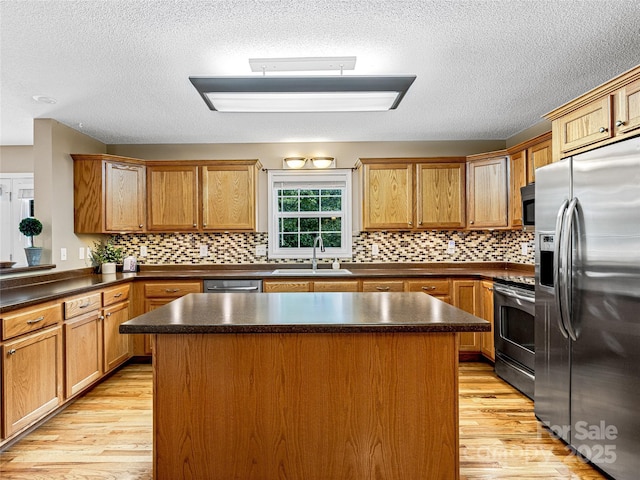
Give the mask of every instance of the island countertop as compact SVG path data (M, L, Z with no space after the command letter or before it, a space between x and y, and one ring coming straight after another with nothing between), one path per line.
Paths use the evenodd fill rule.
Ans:
M416 332L480 332L491 331L488 322L425 294L417 292L379 293L308 293L246 293L190 294L166 305L123 323L120 327L120 333L138 334L279 333Z

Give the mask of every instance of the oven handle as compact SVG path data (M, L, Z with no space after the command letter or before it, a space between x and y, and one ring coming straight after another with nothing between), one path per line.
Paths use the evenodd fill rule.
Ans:
M505 295L506 297L513 298L529 303L535 303L535 295L528 296L522 295L512 289L504 287L500 285L494 285L494 293L496 292Z
M571 310L572 300L572 276L570 271L571 265L570 266L571 248L573 227L575 215L577 209L578 199L574 197L569 204L562 228L564 233L562 248L564 252L562 257L564 278L563 283L561 306L563 310L563 324L569 336L574 342L578 339L572 324L572 314Z
M562 228L565 212L568 204L568 200L564 200L558 211L556 222L554 248L553 271L554 298L557 314L557 325L564 338L568 339L569 335L565 329L563 319L563 311L561 303L561 284L562 278L560 274L561 262L560 258L561 252L562 232Z

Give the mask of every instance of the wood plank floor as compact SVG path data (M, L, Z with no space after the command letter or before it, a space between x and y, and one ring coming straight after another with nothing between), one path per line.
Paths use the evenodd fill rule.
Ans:
M34 480L106 479L121 480L150 480L152 476L151 456L152 452L152 404L151 365L132 364L125 367L45 424L0 454L0 479L5 480L25 479ZM599 473L573 455L562 442L553 438L540 426L533 414L533 403L494 375L491 366L481 363L461 363L460 368L460 439L462 480L515 479L564 479L588 480L605 479ZM388 479L393 480L419 480L415 479Z

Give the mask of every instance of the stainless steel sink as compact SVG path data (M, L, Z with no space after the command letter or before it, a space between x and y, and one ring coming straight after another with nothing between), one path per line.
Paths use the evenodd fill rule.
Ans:
M289 269L278 269L273 271L272 275L304 276L311 275L309 276L318 275L336 276L345 275L350 275L353 273L347 269L322 269L314 270L310 268L303 268L299 269L295 268Z

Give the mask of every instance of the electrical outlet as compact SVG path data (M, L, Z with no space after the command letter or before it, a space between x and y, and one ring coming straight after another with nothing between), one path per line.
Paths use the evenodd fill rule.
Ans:
M84 247L80 247L78 253L78 258L79 260L83 260L85 257L85 251Z
M450 254L454 254L455 252L456 247L455 242L454 240L449 240L448 242L447 253Z
M63 247L60 250L60 260L62 261L66 261L67 259L67 249Z
M528 243L521 243L521 254L523 255L527 255L528 253L528 247L529 249Z
M255 251L255 255L258 256L266 256L267 254L267 246L265 245L257 245Z
M208 255L208 246L205 244L201 244L199 248L199 253L200 257L207 257Z
M148 255L147 246L145 245L141 245L140 248L140 257L145 257Z
M371 254L374 258L375 257L379 255L379 248L378 244L373 243L371 247Z

